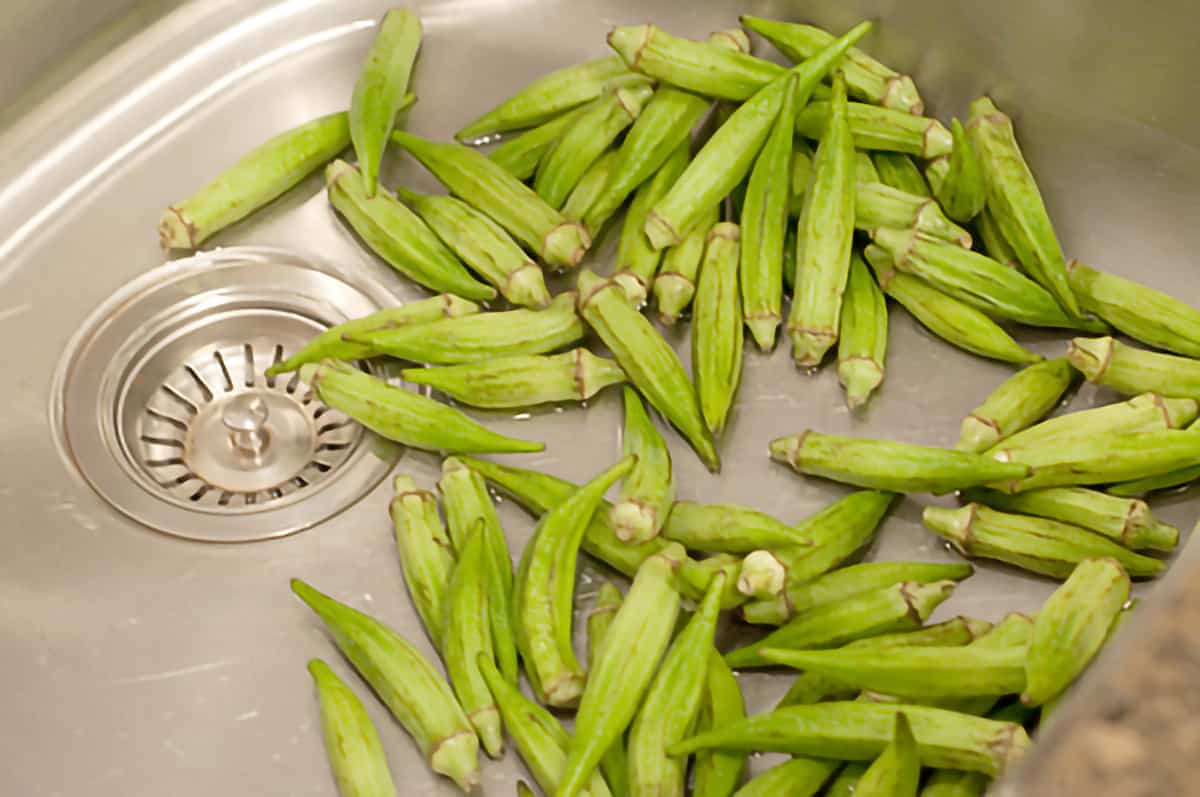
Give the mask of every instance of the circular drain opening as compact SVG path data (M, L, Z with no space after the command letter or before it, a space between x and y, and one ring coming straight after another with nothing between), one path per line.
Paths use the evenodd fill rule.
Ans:
M84 325L60 364L55 392L58 429L65 453L95 490L128 516L169 534L200 540L237 541L271 538L309 527L345 508L377 485L395 463L399 450L365 434L352 420L320 403L294 372L269 378L265 372L330 325L372 312L391 300L381 289L369 294L286 252L238 247L178 261L144 275L105 302Z

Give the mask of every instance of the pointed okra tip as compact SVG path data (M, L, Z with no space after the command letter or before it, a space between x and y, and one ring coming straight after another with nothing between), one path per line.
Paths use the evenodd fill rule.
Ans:
M340 680L329 666L322 660L318 658L312 658L307 663L306 668L313 678L318 684L325 682L335 682Z
M631 69L637 69L644 51L654 37L656 26L649 24L627 26L619 26L612 29L608 35L607 40L609 45Z
M1111 337L1102 337L1098 338L1073 338L1068 345L1067 361L1088 380L1094 382L1101 378L1108 367L1115 351L1116 343L1115 339Z
M300 578L292 578L289 583L292 592L311 608L317 610L318 604L328 600L328 597L310 585Z

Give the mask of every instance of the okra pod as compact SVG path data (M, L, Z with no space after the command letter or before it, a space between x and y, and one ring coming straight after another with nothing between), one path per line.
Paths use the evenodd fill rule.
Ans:
M1126 497L1135 497L1144 496L1154 491L1167 489L1189 484L1200 478L1200 465L1194 465L1154 476L1121 482L1109 487L1106 491L1112 495Z
M517 781L517 797L536 797L535 793L532 790L524 781Z
M483 478L457 457L447 457L442 464L442 475L437 486L441 494L451 540L457 552L463 550L468 538L478 524L482 523L485 545L489 561L486 573L488 587L487 602L492 642L497 664L510 683L516 683L519 674L512 611L512 562L504 532L494 503Z
M673 505L662 530L663 537L683 544L688 550L715 553L749 553L755 550L811 546L812 540L792 527L755 509L737 504L709 505L677 500Z
M857 252L852 252L850 270L843 302L839 331L837 368L839 379L845 390L847 403L851 409L862 406L883 380L887 343L887 313L886 300L865 262Z
M988 787L990 780L983 773L943 769L937 769L928 777L920 793L920 797L983 797Z
M707 209L698 223L679 244L661 250L661 265L653 286L653 290L661 322L669 325L674 324L691 303L694 296L701 262L709 233L720 220L719 207L714 204Z
M874 590L884 588L903 582L929 583L947 580L961 581L973 575L973 567L963 563L881 562L871 562L853 565L827 573L810 581L790 582L782 593L775 598L748 603L743 608L743 616L749 623L780 625L800 613Z
M977 504L970 504L959 509L925 507L923 521L927 529L945 538L965 556L993 559L1058 579L1066 579L1078 563L1088 558L1110 557L1118 561L1133 578L1155 577L1166 567L1163 561L1128 551L1110 540L1079 527L1047 519L998 512Z
M612 278L621 285L632 304L639 307L645 302L665 252L653 247L645 234L645 220L650 210L667 192L687 166L689 158L689 142L683 141L678 146L654 175L637 189L624 217ZM698 268L701 251L697 251L694 258ZM703 250L703 236L699 248Z
M616 158L617 150L610 149L594 162L581 177L562 206L562 212L569 219L582 222L584 215L606 183ZM608 218L598 219L596 228L589 227L589 233L594 238L599 234Z
M593 670L598 660L600 647L623 601L623 597L617 588L609 582L603 582L598 590L593 606L587 617L586 625L587 637L587 667L589 671ZM627 752L624 738L618 738L604 755L599 764L600 769L612 792L619 797L629 794L629 778Z
M1012 451L1041 448L1075 439L1083 439L1109 435L1156 431L1182 428L1192 422L1200 411L1200 401L1187 398L1166 398L1154 393L1146 393L1125 401L1064 414L1051 418L1012 435L988 451L1001 449Z
M397 188L397 197L412 209L459 258L498 290L503 297L513 304L539 309L547 306L551 300L541 269L499 225L461 200L449 196L425 195Z
M542 157L557 142L563 131L599 100L592 101L562 113L524 132L501 143L488 154L488 158L499 165L519 180L526 181L533 176Z
M576 717L575 732L569 748L563 778L554 797L576 797L606 752L632 721L670 640L679 609L679 598L676 571L686 555L682 547L672 543L648 559L639 567L629 591L608 632L609 639L601 648L596 665L589 675Z
M1030 746L1029 737L1019 725L974 717L940 709L920 706L858 702L829 702L812 705L791 706L755 716L691 738L675 746L671 752L680 755L710 748L776 752L844 760L871 760L878 756L891 740L896 713L902 713L909 719L924 765L975 771L995 776L1021 758Z
M904 582L858 594L842 600L815 607L797 615L786 624L757 642L726 654L726 663L735 668L769 666L776 662L762 654L768 650L796 650L834 648L865 637L919 627L934 609L950 596L957 584L953 580L928 583Z
M473 316L438 320L427 324L376 329L347 335L349 342L365 344L378 353L413 362L441 365L469 364L498 358L548 353L581 341L584 331L583 324L575 310L575 293L559 294L544 310L517 309L508 311L481 313Z
M1129 576L1117 560L1105 558L1083 560L1041 608L1036 619L1026 658L1027 685L1021 696L1022 703L1029 706L1038 706L1057 696L1069 686L1099 651L1116 619L1129 598L1131 586Z
M740 235L738 224L722 222L713 227L709 233L694 300L692 333L692 365L696 390L705 424L714 437L721 434L738 389L741 378L744 337L742 309L739 293Z
M606 387L624 382L625 374L615 362L596 356L586 349L578 348L562 354L550 356L529 356L521 355L436 368L413 368L402 371L403 378L412 383L430 386L470 406L492 409L527 407L552 402L585 401Z
M918 747L906 715L899 711L895 716L892 740L864 773L857 783L854 793L858 797L916 797L921 773L921 759Z
M345 363L327 360L319 364L308 364L301 367L300 376L322 402L344 413L383 437L413 448L454 453L526 453L544 450L544 444L511 438L492 431L451 407L379 380Z
M631 797L648 797L652 795L684 795L687 759L667 756L667 749L690 733L700 709L708 671L707 660L711 651L726 576L722 573L714 577L691 619L672 644L644 697L629 733L628 754Z
M281 195L333 159L346 148L350 140L348 116L344 111L321 117L276 135L243 157L190 197L166 208L161 215L158 230L163 249L194 249L217 232L243 219Z
M1104 332L1103 325L1096 327L1094 323L1071 318L1061 309L1053 296L1034 281L986 256L912 230L878 229L871 233L874 241L888 251L896 268L920 278L944 293L990 315L1034 326L1066 328L1086 328Z
M1025 160L1017 143L1011 119L1000 111L989 97L981 97L971 103L968 127L969 140L977 155L982 169L987 205L1007 240L1017 254L1024 269L1056 299L1069 316L1081 317L1080 307L1068 281L1065 259L1034 177Z
M406 586L411 599L434 646L441 651L446 598L455 563L451 542L439 517L436 498L429 491L417 489L411 477L403 475L396 477L393 483L395 493L390 505L398 554Z
M828 349L837 342L843 295L849 273L855 214L856 185L854 163L855 154L846 114L845 81L841 71L834 73L834 92L830 117L818 146L797 229L796 285L787 326L793 346L793 357L797 366L810 367L819 365Z
M980 213L986 202L986 192L982 166L964 127L958 119L952 119L951 130L954 143L952 152L931 162L926 171L935 196L950 217L961 223L966 223Z
M874 182L878 182L912 195L928 198L933 196L929 185L911 156L903 153L876 150L870 153L871 170L876 174ZM864 175L860 174L860 181L870 181Z
M879 228L890 228L894 230L916 230L960 247L969 247L972 242L971 234L948 219L935 200L906 192L879 182L872 182L859 179L856 186L854 225L856 229L872 233Z
M975 453L981 453L1017 433L1031 426L1056 407L1075 379L1074 372L1064 357L1027 366L1008 379L989 395L987 399L962 421L957 449Z
M579 276L579 312L614 355L632 382L649 402L683 433L707 467L714 472L719 471L720 462L710 434L704 422L695 392L675 352L642 314L630 305L622 288L611 280L604 280L585 269Z
M321 722L326 751L341 797L392 797L396 792L384 749L374 726L362 703L351 689L321 659L311 659L306 666L314 681L320 703Z
M411 73L422 40L422 26L419 17L408 8L394 8L385 13L354 88L349 113L349 131L362 175L366 196L373 197L376 192L382 158L391 131L407 90Z
M616 139L639 115L643 106L651 97L653 89L648 80L634 83L619 83L610 88L600 101L583 113L563 132L554 146L548 149L538 167L533 184L535 191L552 207L561 208L574 187L592 164L597 161Z
M965 452L898 442L870 440L823 434L809 430L800 434L773 440L770 445L772 459L789 465L799 473L821 477L870 489L898 492L919 492L946 493L965 488L1010 479L1021 479L1030 475L1030 467L1019 462L1003 462L991 457Z
M746 715L743 694L735 676L715 647L708 652L704 695L697 726L700 732L716 728L744 719ZM695 754L692 770L694 784L693 797L731 797L741 781L747 762L745 753L710 750Z
M788 207L789 216L798 217L802 210L804 196L811 176L813 151L805 139L793 137L793 157L791 165L790 192ZM870 158L861 153L856 153L856 179L860 181L872 180L876 177L870 164ZM792 269L783 268L785 281L791 279L790 270ZM787 228L789 233L795 233L790 224ZM784 263L792 262L785 257Z
M372 251L397 271L421 285L432 290L453 293L472 300L489 300L496 296L495 289L475 279L457 257L419 217L391 195L381 192L368 197L360 173L344 161L336 160L326 168L327 192L331 203Z
M610 56L566 67L547 74L533 81L486 113L457 131L455 136L459 141L470 142L498 133L539 125L574 107L599 97L612 79L629 73L619 58Z
M864 101L916 115L923 114L924 105L911 78L901 74L881 63L855 46L847 51L841 67L846 73L847 87L851 95ZM786 56L796 62L811 58L834 41L833 35L815 26L784 22L746 15L739 18L743 26L763 36Z
M672 510L675 494L671 455L661 435L655 427L636 391L627 386L624 390L624 410L625 418L622 439L624 455L636 457L634 468L623 479L620 491L620 500L613 507L610 514L612 527L618 538L635 543L645 542L657 536Z
M433 770L454 780L467 793L479 782L478 741L474 730L447 683L429 661L410 643L394 631L373 618L333 599L298 579L292 579L291 590L314 611L326 626L337 646L414 740Z
M286 359L269 367L265 373L268 378L296 370L302 365L328 359L351 361L374 356L375 352L368 346L347 341L344 336L396 326L425 323L445 318L455 318L480 313L479 304L448 293L426 299L410 302L398 307L385 309L362 318L354 319L333 326L311 339L302 349Z
M981 311L945 294L916 277L896 270L887 252L876 245L868 245L864 253L885 293L897 301L924 326L936 335L952 345L977 355L1015 364L1039 363L1043 357L1019 345L997 324Z
M722 598L722 610L734 609L745 603L745 598L736 588L744 560L734 555L721 553L701 559L685 559L680 567L679 577L681 594L690 600L698 600L718 574L725 574L726 580Z
M1006 239L991 211L985 206L974 220L974 229L980 243L980 248L982 252L998 262L1010 268L1021 270L1022 266L1016 253Z
M514 587L514 610L517 620L517 641L531 682L541 701L553 706L572 706L584 690L584 671L575 656L572 644L572 605L578 550L590 521L607 489L632 468L634 460L628 457L597 476L543 515L523 553Z
M817 794L828 794L820 790L841 766L840 762L832 760L802 757L796 757L777 765L756 776L737 791L734 797L777 797L782 794L791 797L810 797Z
M547 265L558 268L571 268L580 262L592 241L583 225L569 220L499 165L480 153L461 145L429 141L403 131L393 131L392 140L410 153L455 195L495 221L515 238L540 256Z
M786 92L781 109L749 175L744 203L741 213L741 262L739 268L742 314L760 350L769 351L774 347L776 329L781 321L783 248L787 225L787 210L791 192L790 172L794 135L795 93L794 89Z
M1014 495L983 489L971 491L968 495L969 499L1000 511L1037 516L1079 526L1107 537L1132 550L1150 549L1168 552L1174 549L1178 542L1179 534L1178 529L1157 519L1146 502L1133 498L1124 498L1079 487L1062 487L1034 490Z
M1143 350L1128 346L1110 337L1096 338L1074 338L1069 345L1067 359L1088 381L1108 387L1127 395L1151 392L1170 397L1190 397L1200 399L1200 360Z
M497 669L494 662L482 653L477 660L479 669L494 697L505 726L522 760L535 780L542 789L549 792L556 788L561 778L570 737L557 718L542 706L526 697L517 686L505 679ZM610 797L611 793L601 776L597 774L591 780L585 793L592 797Z
M1133 281L1114 275L1094 270L1077 261L1070 261L1067 267L1070 284L1083 309L1094 314L1131 337L1151 346L1193 358L1200 358L1200 310L1169 295Z
M851 761L845 763L830 782L828 786L822 793L822 797L851 797L855 794L858 783L869 767L869 763L865 761Z
M855 177L857 182L881 183L882 181L869 153L861 150L855 150ZM798 195L801 200L807 184L807 177L804 185L798 186ZM799 216L799 208L793 214ZM796 139L797 142L804 142L804 139ZM792 185L796 188L794 176ZM811 163L808 170L811 172Z
M804 106L816 85L852 44L870 29L870 23L864 21L824 49L816 56L770 82L736 110L708 141L669 192L651 211L646 223L646 233L655 249L678 244L699 220L706 209L724 198L745 176L767 137L781 107L784 93L793 90L797 108ZM792 83L791 74L796 75L796 84Z
M887 108L850 101L847 107L847 119L855 148L863 150L881 150L904 153L926 158L934 158L951 152L953 145L952 135L939 121ZM830 103L826 101L814 101L805 106L796 117L796 129L799 134L812 140L817 140L822 136L830 114Z

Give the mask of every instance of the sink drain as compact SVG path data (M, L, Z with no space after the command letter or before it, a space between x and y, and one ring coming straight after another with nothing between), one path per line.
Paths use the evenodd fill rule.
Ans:
M309 527L344 509L379 483L393 465L399 449L380 444L344 415L320 403L295 373L269 377L264 372L330 325L372 312L391 300L381 289L368 293L289 253L270 249L233 248L174 262L147 274L113 296L84 324L59 365L55 392L59 437L66 455L97 492L126 515L166 533L193 539L229 542L271 538Z

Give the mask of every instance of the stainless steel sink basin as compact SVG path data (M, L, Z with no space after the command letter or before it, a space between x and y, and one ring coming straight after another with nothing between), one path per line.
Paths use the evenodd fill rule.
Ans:
M333 795L305 661L316 655L347 671L318 626L286 589L296 575L395 624L431 652L401 584L386 510L388 488L348 492L329 516L304 532L251 544L210 544L157 533L109 505L76 467L77 453L64 438L64 387L87 319L116 292L162 264L155 231L159 211L274 132L345 106L384 0L196 1L130 5L129 16L98 34L109 50L77 74L55 72L0 117L0 349L7 409L0 417L0 632L1 794L21 797L238 794ZM915 76L934 114L964 114L968 100L986 90L1013 114L1069 255L1200 302L1200 128L1191 76L1196 70L1195 13L1183 5L1121 2L785 2L577 0L432 0L417 3L426 26L409 129L440 138L543 70L601 54L610 25L650 20L689 37L735 24L738 13L808 19L838 30L864 16L880 21L867 46ZM802 480L767 461L769 438L806 427L938 444L954 442L960 420L1008 371L934 341L897 311L886 384L870 409L859 417L846 411L834 372L797 374L782 347L773 357L748 352L740 399L724 442L725 473L712 478L681 444L676 450L681 497L743 502L797 520L840 493L833 484ZM333 215L316 176L206 247L270 247L285 250L376 303L419 296L419 291L366 253ZM546 440L546 454L523 457L520 464L582 480L617 457L620 410L615 395L602 395L587 406L485 419L502 432ZM0 48L26 85L58 46L44 19L86 11L103 20L122 4L47 0L0 24ZM942 610L991 618L1037 607L1054 586L1001 567L983 565ZM99 429L117 417L104 380L120 380L133 355L166 335L148 318L126 324L124 348L97 363L94 383L67 395ZM909 499L888 519L873 556L954 559L919 523L919 504ZM404 795L452 795L452 786L431 776L399 727L370 702ZM1195 490L1161 500L1155 509L1187 531L1195 523L1200 496ZM485 766L484 794L509 795L522 767L513 756ZM744 677L750 710L766 709L786 684L779 676ZM384 182L433 189L432 179L405 157L392 157ZM436 479L437 459L409 452L397 464L427 487ZM533 523L508 503L501 510L515 548ZM1022 338L1043 353L1062 351L1063 336L1029 334ZM216 296L245 286L216 277L197 290ZM1085 386L1073 401L1082 407L1112 398ZM326 324L348 311L333 304L310 316ZM585 605L600 571L587 569L579 590ZM305 287L284 277L281 293L304 297ZM171 354L180 368L207 345ZM15 78L0 86L0 104L16 95ZM611 239L590 261L605 270ZM132 488L142 501L159 500L144 486Z

